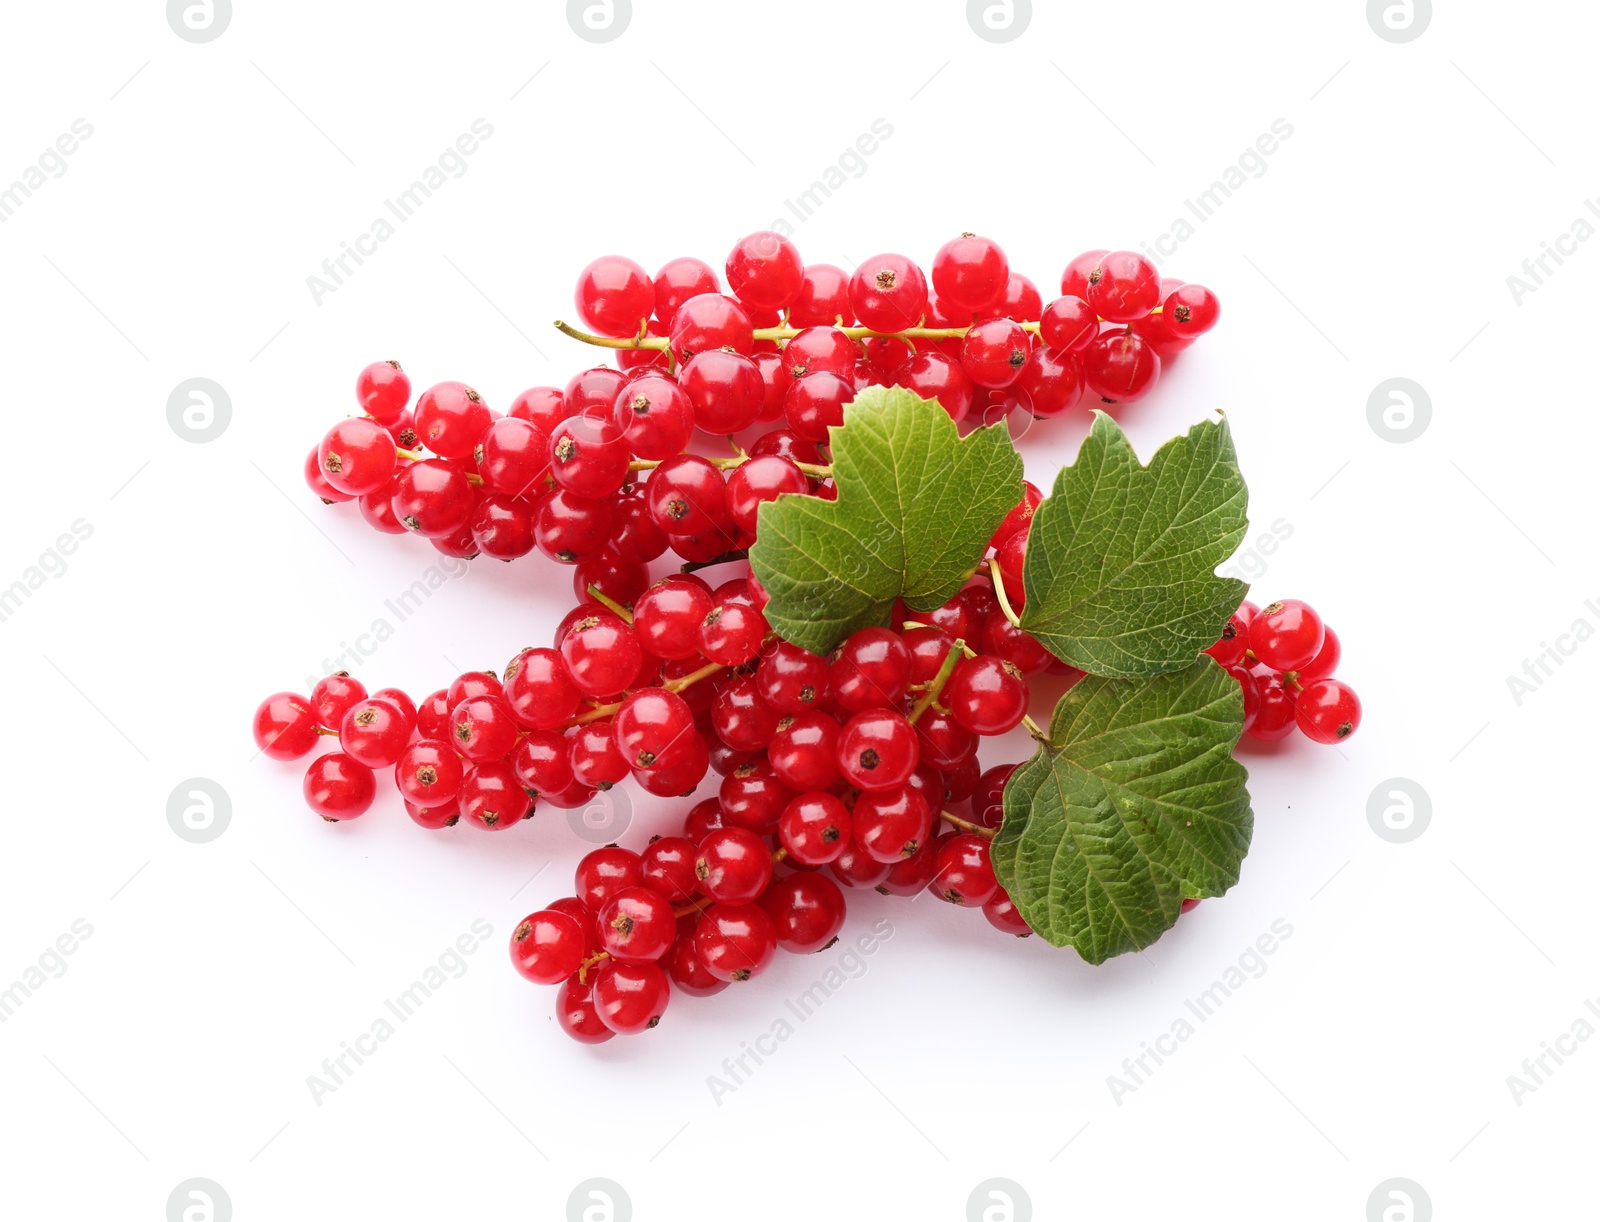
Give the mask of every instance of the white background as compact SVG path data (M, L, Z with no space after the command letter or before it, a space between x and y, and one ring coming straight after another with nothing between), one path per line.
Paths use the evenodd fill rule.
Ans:
M1360 5L1041 4L1013 42L981 40L959 3L757 5L640 0L617 41L580 40L559 4L238 3L221 37L193 45L141 3L7 6L0 91L0 184L19 176L78 118L94 132L0 228L8 445L0 587L22 577L78 518L94 532L1 628L8 757L0 980L18 979L80 917L94 932L0 1028L8 1207L15 1217L163 1219L173 1186L198 1175L223 1185L236 1218L563 1218L573 1185L599 1175L623 1185L636 1218L965 1218L973 1186L998 1175L1022 1185L1036 1217L1365 1219L1373 1187L1397 1175L1422 1185L1438 1219L1572 1216L1593 1150L1600 1041L1590 1041L1518 1105L1505 1081L1600 997L1590 929L1596 851L1591 644L1517 704L1506 678L1580 618L1600 625L1593 531L1593 242L1516 303L1505 279L1571 225L1600 184L1590 125L1596 15L1575 5L1450 4L1409 44L1381 40ZM526 385L563 382L592 356L552 330L584 261L615 250L654 268L678 253L718 263L737 236L767 226L879 117L894 133L795 235L806 258L845 265L883 249L925 259L963 228L995 236L1050 297L1063 263L1082 248L1150 242L1279 118L1294 134L1163 266L1222 295L1224 321L1122 419L1143 454L1216 408L1228 411L1251 487L1252 540L1281 519L1293 532L1257 574L1256 597L1306 597L1338 628L1367 719L1350 744L1249 752L1257 832L1241 881L1150 949L1098 968L934 902L853 895L849 935L887 918L894 936L736 1091L715 1102L706 1083L828 965L789 957L756 983L705 1001L677 997L658 1031L589 1050L566 1040L542 991L512 973L503 946L518 917L566 891L583 845L555 811L501 836L421 832L389 790L360 822L328 827L302 807L298 767L253 759L248 715L265 692L303 687L438 558L309 497L299 467L371 359L400 358L419 385L460 377L502 409ZM545 639L568 604L570 574L534 556L506 568L480 559L359 665L361 678L419 693ZM480 117L494 135L344 286L315 303L307 279ZM306 1083L480 917L495 932L450 983L319 1106ZM1106 1084L1280 917L1294 933L1190 1040L1119 1104ZM173 787L199 775L231 795L232 823L207 845L180 840L165 818ZM1433 419L1419 439L1397 445L1368 424L1369 392L1396 375L1427 388ZM168 427L168 393L193 376L225 387L233 418L218 439L197 445ZM1432 824L1407 845L1374 834L1368 796L1388 777L1410 778L1432 798ZM1023 443L1030 477L1044 483L1085 431L1074 418L1033 429ZM629 844L673 823L683 805L638 800Z

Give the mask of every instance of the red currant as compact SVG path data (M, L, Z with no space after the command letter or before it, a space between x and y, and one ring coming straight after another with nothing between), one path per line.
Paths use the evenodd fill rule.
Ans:
M510 945L512 963L518 973L535 984L558 985L578 970L586 950L583 928L573 916L567 913L547 909L527 915L513 930Z
M575 291L575 305L581 319L591 329L605 336L624 338L634 336L655 305L655 289L645 270L634 261L620 256L603 256L592 261L580 274Z
M1276 671L1293 671L1313 661L1323 646L1325 630L1320 616L1307 603L1292 599L1275 601L1260 611L1251 621L1249 636L1250 649L1260 663Z
M356 818L365 813L373 801L376 789L373 771L342 752L334 752L314 759L304 776L303 793L309 807L328 821L337 821Z
M1320 743L1335 743L1344 741L1359 727L1361 716L1361 703L1355 691L1338 679L1322 678L1306 684L1296 698L1294 705L1295 720L1306 737Z
M715 904L703 914L695 934L696 947L701 962L713 977L730 982L741 982L753 978L770 964L776 949L776 931L771 919L764 910L754 903L738 904Z
M253 720L253 735L258 749L271 760L290 760L303 757L315 747L317 740L318 716L307 698L294 693L280 692L267 697L258 707Z

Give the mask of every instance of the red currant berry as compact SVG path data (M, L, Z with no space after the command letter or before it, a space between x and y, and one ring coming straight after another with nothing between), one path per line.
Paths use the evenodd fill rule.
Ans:
M779 779L794 791L828 790L839 781L840 775L836 761L839 724L829 713L813 710L784 716L779 722L768 749L769 762Z
M790 306L789 317L790 325L799 328L815 326L850 325L854 319L849 293L849 275L837 266L826 264L814 264L805 266L799 291Z
M1060 284L1061 293L1065 296L1074 296L1087 301L1089 277L1105 255L1110 253L1102 248L1082 253L1069 262L1063 272Z
M573 785L574 779L571 769L569 744L560 732L548 729L536 730L526 732L513 753L511 762L519 781L527 791L537 796L564 791Z
M356 498L335 488L328 483L321 465L320 445L310 449L303 467L303 476L309 488L326 504L344 503Z
M1018 766L1014 764L1005 764L989 768L982 773L971 797L971 806L975 822L984 827L999 828L1003 819L1003 796L1006 783Z
M849 811L838 797L822 792L801 793L786 805L779 819L778 834L783 847L793 859L807 865L820 866L837 860L852 841L853 827Z
M1361 721L1361 703L1355 691L1338 679L1324 678L1306 684L1295 699L1294 708L1296 722L1306 736L1316 742L1328 744L1342 742L1355 732Z
M936 871L929 889L951 904L968 907L980 907L988 902L998 890L998 884L990 859L988 840L973 833L961 833L950 837L939 846Z
M571 677L561 656L556 650L545 648L523 649L507 666L503 695L518 723L526 729L552 729L561 725L575 714L582 700L582 692Z
M308 754L317 744L319 719L309 699L294 693L280 692L267 697L258 707L253 720L253 733L256 744L261 753L274 760L292 760Z
M1320 616L1307 603L1292 599L1276 601L1265 608L1251 620L1249 635L1250 648L1258 662L1276 671L1296 671L1316 658L1324 643L1325 630Z
M994 894L983 906L983 912L986 918L993 927L1001 932L1018 937L1029 937L1033 932L1016 908L1009 896L1002 888L997 888Z
M795 794L780 781L766 759L759 758L735 769L724 778L719 788L718 802L723 826L743 828L761 835L770 835L776 828L782 811Z
M774 232L762 231L743 238L736 244L726 260L725 270L729 287L743 303L760 309L781 310L789 305L799 293L803 280L804 266L798 251L792 242Z
M1281 675L1270 671L1258 671L1251 675L1258 695L1257 710L1246 731L1253 739L1266 742L1280 741L1290 735L1296 727L1295 695L1285 684Z
M598 698L616 694L627 688L640 669L643 653L633 630L615 615L605 613L586 616L575 623L562 641L560 647L561 657L572 680L583 693Z
M535 386L519 394L510 407L507 415L531 423L547 436L558 423L572 413L567 411L562 391L556 387Z
M696 949L702 964L716 978L730 982L741 982L753 978L770 964L776 949L776 932L771 919L763 909L753 903L738 904L715 904L703 914L695 934Z
M603 256L592 261L580 274L575 291L575 306L584 324L601 335L619 338L633 337L655 306L655 289L645 270L634 261L620 256Z
M970 415L976 399L974 384L960 362L943 353L918 353L894 374L895 385L906 388L926 400L937 400L958 424Z
M1150 260L1134 252L1114 251L1103 255L1087 276L1086 301L1104 319L1111 322L1128 322L1148 314L1160 304L1161 288L1159 272Z
M951 716L930 707L919 719L914 728L919 747L920 759L936 769L943 770L955 769L976 752L977 736Z
M915 855L930 836L933 825L933 815L926 800L908 784L884 791L864 791L857 796L851 817L854 844L877 861L892 864Z
M679 383L692 408L692 422L706 432L719 435L738 432L753 425L765 406L767 389L759 368L749 356L712 348L689 360L680 373Z
M699 625L712 608L712 598L701 585L676 577L669 577L648 588L635 602L633 628L643 647L654 656L674 660L697 657L699 649Z
M410 399L411 383L397 361L379 361L369 365L358 375L356 391L358 401L363 411L379 423L386 425L395 423L405 411Z
M354 417L339 422L330 429L319 444L318 459L323 477L329 485L350 497L359 497L387 486L394 475L397 458L393 437L379 423L364 417Z
M763 504L775 500L783 494L804 494L810 491L809 479L790 459L772 455L751 458L736 468L728 478L726 490L728 512L739 529L752 533L756 531L759 507Z
M671 535L686 535L713 527L725 512L725 484L721 472L709 461L697 455L682 454L666 459L653 471L645 484L645 497L652 518L661 529Z
M316 715L316 724L336 730L342 723L343 717L350 707L368 696L364 684L342 671L325 677L313 688L310 700L312 709Z
M594 1005L601 1022L616 1034L636 1034L657 1026L670 998L668 977L656 963L633 963L610 959L600 964L594 974Z
M573 563L603 547L614 522L616 501L577 496L563 488L558 488L541 500L535 522L536 543L542 552L561 563Z
M828 371L809 374L795 382L785 394L784 411L790 428L795 434L808 441L820 443L828 440L829 429L843 424L845 405L854 400L857 392L853 383Z
M744 903L754 900L765 891L773 876L771 853L765 840L751 831L738 827L725 827L710 831L700 844L694 867L700 891L714 901L725 903Z
M516 971L526 979L540 985L558 985L577 971L585 954L585 938L582 925L571 914L547 909L527 915L514 929L510 942L511 960Z
M1093 340L1084 351L1082 362L1084 382L1088 389L1107 403L1132 402L1150 390L1159 378L1161 366L1160 359L1149 343L1135 333L1117 330L1105 333Z
M1217 641L1203 652L1209 655L1225 668L1232 668L1243 662L1249 643L1249 618L1242 608L1231 616Z
M975 734L992 735L1006 733L1020 724L1029 707L1029 690L1025 679L1014 664L989 655L981 655L963 662L951 677L943 692L943 701L957 722Z
M969 330L963 342L961 361L962 367L975 384L986 388L999 389L1010 385L1018 379L1029 356L1028 336L1017 322L1006 318L996 318L977 324Z
M517 723L510 706L503 696L486 695L464 699L451 712L451 743L460 754L472 761L501 760L508 756L515 745L519 732Z
M855 888L878 888L890 875L894 868L873 858L853 843L829 867L834 877L845 886Z
M1025 631L1011 624L1002 611L997 608L985 620L981 633L982 651L1012 662L1025 676L1043 673L1055 661L1051 654L1034 638Z
M926 312L928 303L927 283L921 269L910 259L898 254L874 255L860 264L851 279L849 289L852 310L863 325L877 332L896 333L916 326Z
M497 419L490 425L476 451L476 463L479 474L483 476L486 489L509 497L530 496L548 475L550 439L543 430L525 420L508 416Z
M904 784L919 761L918 732L903 714L891 709L870 709L854 715L844 726L837 741L837 762L844 779L853 786L864 790L883 791L895 789Z
M754 350L753 325L748 314L734 298L715 293L705 293L688 299L681 304L675 313L670 326L670 341L672 350L680 363L687 363L700 353L728 348L741 355L749 356Z
M828 681L834 701L843 709L853 713L875 708L895 708L904 699L911 681L912 656L905 642L900 636L884 628L868 627L853 633L833 654L829 664Z
M642 886L644 881L641 857L632 851L615 845L608 845L585 854L575 869L575 897L591 910L599 911L610 897L625 888Z
M690 900L699 885L694 866L699 851L694 843L684 837L655 837L641 854L641 867L644 885L679 903Z
M559 1024L568 1035L583 1044L599 1044L612 1039L615 1033L601 1021L596 1008L593 977L585 984L575 974L562 985L557 996L556 1016Z
M1035 510L1044 498L1040 489L1029 481L1024 481L1024 498L1007 515L991 537L989 546L997 550L1012 536L1030 529Z
M407 465L394 479L391 512L406 529L430 538L443 538L453 534L469 523L475 504L474 490L464 471L441 460L431 459Z
M413 822L427 830L441 830L447 827L454 827L459 821L459 803L453 799L446 804L428 807L421 807L409 801L403 801L403 805Z
M771 919L777 946L790 953L807 954L821 950L832 944L843 926L846 913L845 899L837 884L823 875L808 872L794 874L777 882L761 900L761 906Z
M628 761L616 744L610 721L599 721L579 727L568 740L569 750L568 758L575 782L593 789L608 789L629 775Z
M945 243L936 254L931 266L931 278L934 291L939 298L957 308L977 313L999 303L1006 293L1010 271L1004 251L993 240L969 234L964 234Z
M992 304L988 309L999 315L1021 322L1037 322L1041 318L1043 302L1041 293L1031 279L1017 272L1011 272L1008 278L1004 295L998 305Z
M700 650L709 660L727 666L740 666L752 660L759 651L768 627L762 612L740 604L715 605L702 622L700 630Z
M457 459L471 457L492 421L490 409L475 390L461 382L449 381L434 385L419 396L415 412L416 427L423 444L441 458Z
M599 910L597 916L602 938L602 948L615 960L623 962L653 962L665 955L676 935L677 922L670 899L646 885L620 889L613 893Z
M1167 319L1168 327L1175 336L1186 339L1193 339L1214 327L1220 316L1220 302L1212 291L1200 285L1186 284L1167 295L1162 304L1162 315Z
M595 498L609 497L619 489L629 473L630 456L629 439L609 413L603 415L586 413L564 420L551 435L551 474L559 485L577 496Z
M762 750L772 738L782 715L761 698L756 680L753 676L741 676L721 688L715 696L711 711L713 728L726 745L746 752Z
M688 742L696 734L693 714L686 702L678 695L661 687L646 687L632 693L623 701L612 722L612 732L621 755L632 769L647 769L672 762L687 748Z
M861 355L861 350L857 343L844 332L830 325L804 328L786 344L781 357L782 367L792 380L797 380L813 373L826 372L847 378L852 374Z
M881 894L905 897L917 896L927 889L936 871L939 847L943 842L930 835L912 855L885 867L887 874L874 887Z
M1093 309L1081 297L1065 296L1054 301L1044 310L1041 318L1039 335L1043 348L1056 353L1080 352L1099 334L1099 320Z
M688 256L672 259L662 267L654 279L655 317L669 327L681 303L695 296L718 293L720 286L715 271L703 261Z
M678 383L665 375L653 373L629 383L618 395L614 408L614 422L623 432L627 447L631 453L648 460L659 460L681 451L687 443L694 428L695 410L688 397Z
M1015 403L1038 419L1055 418L1074 408L1080 401L1084 386L1082 370L1077 358L1069 354L1053 353L1041 347L1030 353L1019 377L1010 389L1010 394Z
M757 689L766 703L783 712L799 713L815 707L827 692L829 665L825 659L789 642L780 641L764 654L756 673Z
M412 727L399 707L382 698L367 698L347 710L340 724L339 741L341 749L360 764L372 769L387 768L395 764L409 741Z
M503 759L481 761L467 765L458 798L461 814L470 825L485 830L504 830L522 820L532 810L532 800L520 783L511 764Z
M373 771L342 752L336 752L317 757L309 766L303 782L303 794L309 807L329 822L356 818L365 813L373 801L376 789Z
M1313 659L1298 669L1297 678L1304 684L1309 684L1312 680L1328 678L1333 675L1341 659L1342 650L1338 637L1332 628L1325 625L1323 645Z

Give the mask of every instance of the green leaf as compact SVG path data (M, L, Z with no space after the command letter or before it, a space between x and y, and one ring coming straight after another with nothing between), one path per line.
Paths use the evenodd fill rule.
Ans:
M1144 468L1118 425L1099 412L1074 464L1059 471L1052 494L1034 512L1024 567L1025 602L1020 624L1060 659L1090 673L1109 676L1151 675L1186 667L1215 640L1249 588L1243 581L1215 576L1215 568L1233 554L1245 535L1247 495L1226 421L1207 421L1164 444Z
M764 611L770 626L787 640L821 655L860 627L886 624L897 597L915 611L933 610L955 594L984 555L988 539L1004 517L1022 498L1022 463L1003 424L978 429L963 440L945 409L904 389L872 387L845 407L844 424L830 429L833 475L838 491L837 501L790 494L761 506L749 563L771 598Z
M1237 881L1253 828L1245 770L1231 755L1244 725L1240 685L1209 657L1201 657L1182 671L1137 681L1090 677L1073 686L1056 707L1047 743L1012 775L1005 788L1003 823L990 848L997 876L1028 924L1054 946L1072 945L1091 964L1150 944L1177 920L1182 899L1221 895Z

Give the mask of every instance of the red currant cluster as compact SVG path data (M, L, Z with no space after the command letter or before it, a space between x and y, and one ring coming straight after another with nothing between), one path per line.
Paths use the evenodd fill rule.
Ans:
M1361 724L1361 702L1352 687L1332 677L1342 657L1339 638L1308 603L1293 599L1276 601L1261 609L1247 600L1231 618L1220 639L1205 651L1239 681L1243 693L1245 734L1259 741L1279 741L1298 729L1315 742L1334 745L1350 737Z
M964 234L939 249L928 277L904 255L877 255L850 275L828 264L803 265L793 244L771 232L740 240L726 262L727 296L711 266L690 257L671 260L653 280L633 261L612 255L591 262L578 281L575 305L594 335L560 325L568 334L616 351L619 366L585 369L564 386L525 390L501 417L463 382L439 382L411 400L411 382L396 362L375 362L357 377L357 400L365 415L336 423L306 460L306 481L326 502L357 500L362 516L380 532L421 534L445 554L513 559L537 548L559 562L577 565L573 583L580 598L595 586L616 602L631 602L649 584L645 566L670 548L685 561L702 564L750 546L760 504L787 492L834 496L825 442L848 402L869 385L896 385L941 403L957 422L991 423L1017 409L1041 418L1061 415L1088 393L1107 403L1129 401L1149 390L1165 360L1216 323L1220 307L1209 289L1161 279L1151 262L1132 252L1091 251L1072 260L1062 277L1062 296L1045 308L1038 290L989 239ZM729 437L758 426L760 434L722 459L683 452L696 432Z

